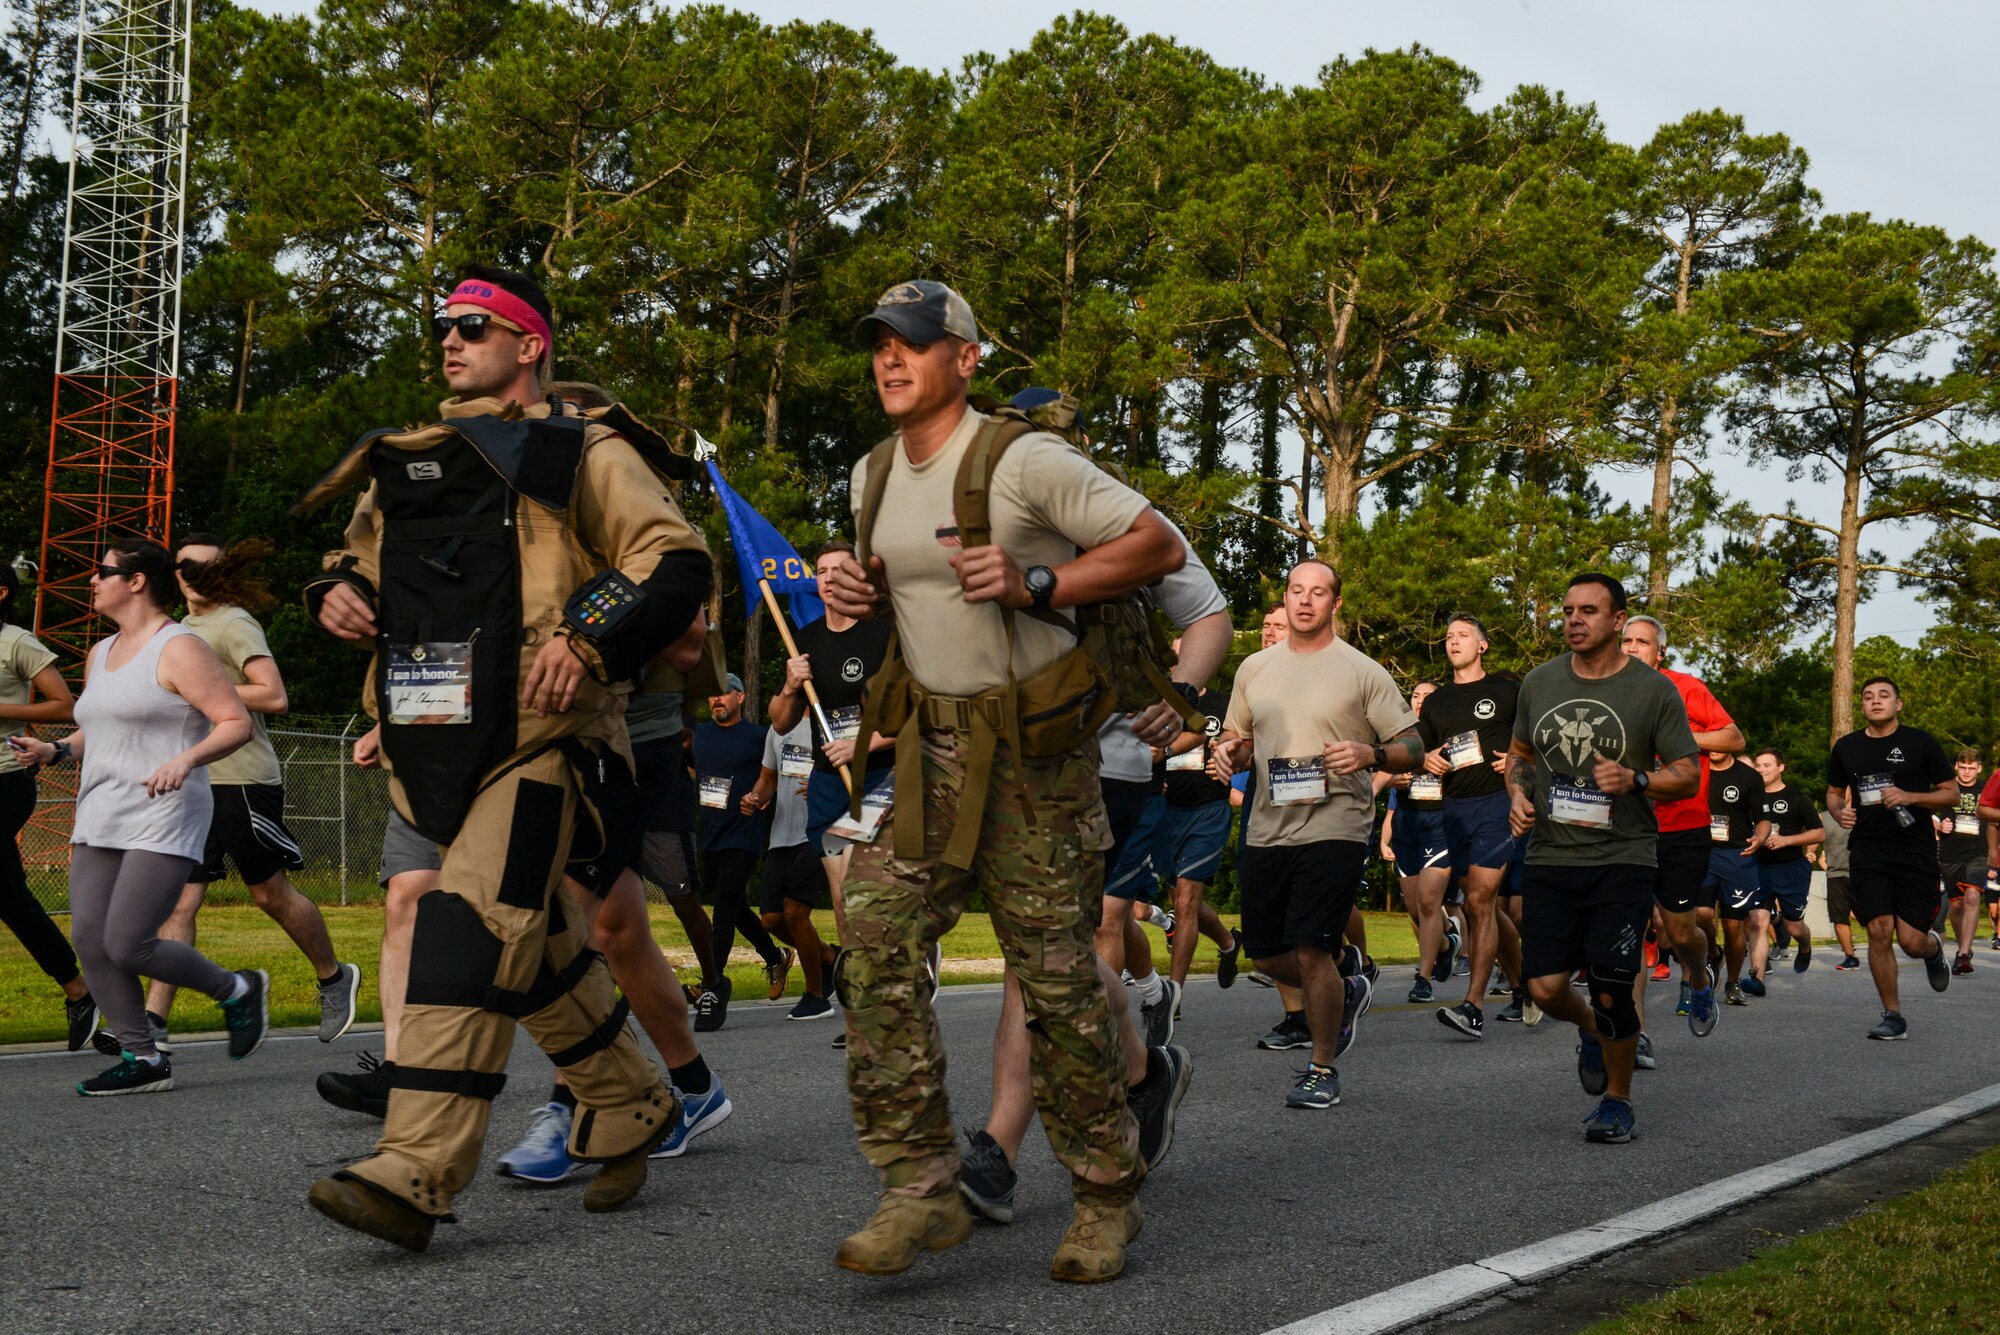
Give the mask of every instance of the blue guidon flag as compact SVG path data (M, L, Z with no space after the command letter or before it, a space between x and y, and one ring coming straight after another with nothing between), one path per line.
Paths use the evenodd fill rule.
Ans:
M706 455L706 467L724 509L749 612L753 614L762 603L759 580L768 581L774 592L788 594L793 623L800 625L822 618L826 609L818 594L814 570L776 529L728 485L714 462L712 445L696 437Z

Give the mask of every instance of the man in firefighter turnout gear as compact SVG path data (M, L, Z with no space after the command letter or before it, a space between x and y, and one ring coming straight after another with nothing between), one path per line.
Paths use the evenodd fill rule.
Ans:
M679 456L619 407L587 413L542 392L550 349L550 306L532 280L504 270L470 268L434 324L452 397L430 427L370 433L299 502L303 510L366 482L340 549L305 591L309 615L333 635L374 645L366 701L379 720L396 810L444 849L439 887L419 900L394 1084L376 1154L313 1185L310 1203L337 1222L418 1251L473 1177L518 1020L562 1069L579 1105L568 1148L575 1160L603 1164L585 1194L587 1210L617 1209L644 1184L648 1153L676 1121L675 1097L635 1040L602 958L585 948L585 921L560 888L569 861L625 863L640 829L621 687L661 654L684 669L699 655L712 560L662 482Z

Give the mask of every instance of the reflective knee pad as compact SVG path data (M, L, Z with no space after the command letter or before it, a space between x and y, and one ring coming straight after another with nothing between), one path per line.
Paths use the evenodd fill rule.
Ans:
M1608 969L1593 965L1589 970L1591 1001L1600 1037L1611 1042L1635 1038L1640 1034L1642 1026L1633 995L1633 987L1638 977L1637 970Z

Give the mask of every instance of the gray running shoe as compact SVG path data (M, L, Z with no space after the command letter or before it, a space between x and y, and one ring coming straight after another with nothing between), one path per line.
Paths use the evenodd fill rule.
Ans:
M1635 1068L1642 1070L1657 1070L1657 1061L1649 1035L1642 1031L1638 1039L1635 1060Z
M1309 1064L1286 1097L1286 1106L1291 1108L1324 1109L1337 1105L1340 1101L1340 1081L1337 1071L1330 1067Z
M1192 1057L1185 1048L1169 1045L1154 1049L1149 1056L1149 1079L1128 1091L1128 1105L1138 1123L1140 1154L1149 1172L1163 1159L1172 1143L1177 1110L1186 1093L1191 1077ZM1158 1068L1151 1065L1155 1058L1160 1062ZM1157 1071L1160 1078L1151 1079Z
M1181 986L1170 979L1161 979L1162 992L1158 1002L1141 1006L1141 1023L1144 1040L1149 1048L1166 1047L1171 1041L1182 990Z
M1883 1013L1881 1020L1867 1034L1868 1039L1881 1041L1899 1041L1907 1038L1907 1025L1905 1019L1898 1012L1888 1011Z
M1952 974L1940 933L1936 931L1928 933L1936 945L1933 954L1923 961L1929 983L1933 991L1941 993L1948 989Z
M1302 1016L1296 1017L1288 1015L1277 1024L1274 1029L1258 1040L1256 1045L1260 1050L1275 1051L1308 1048L1313 1044L1310 1032Z
M351 963L339 963L332 979L319 985L318 992L321 1014L318 1036L321 1043L331 1043L347 1031L355 1020L361 971L359 966Z

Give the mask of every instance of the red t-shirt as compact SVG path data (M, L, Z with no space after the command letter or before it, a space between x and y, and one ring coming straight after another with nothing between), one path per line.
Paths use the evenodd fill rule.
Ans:
M1978 805L1993 807L2000 807L2000 770L1996 770L1993 776L1989 778L1978 800Z
M1662 668L1662 672L1680 693L1687 712L1691 730L1697 734L1721 730L1733 724L1733 719L1698 678L1675 670ZM1655 803L1655 813L1661 833L1708 828L1710 817L1708 800L1709 762L1705 752L1698 756L1699 786L1696 794L1689 798Z

